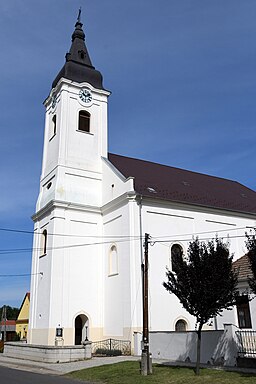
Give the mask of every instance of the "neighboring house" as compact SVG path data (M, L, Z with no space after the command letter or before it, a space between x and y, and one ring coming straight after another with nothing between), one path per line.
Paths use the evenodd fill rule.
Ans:
M256 302L255 295L251 291L248 282L248 277L252 277L252 273L250 268L249 261L247 254L241 257L233 262L233 267L238 273L238 284L239 296L237 300L237 304L230 310L224 310L221 317L215 318L215 329L222 329L224 324L232 324L236 326L241 329L251 329L256 330Z
M44 104L46 109L44 145L40 191L34 216L34 250L32 259L31 298L28 343L54 346L57 334L62 336L64 345L80 344L88 336L91 341L109 338L133 340L133 332L142 330L141 267L143 260L143 239L146 232L152 236L152 242L149 248L150 331L193 330L196 320L182 308L177 298L166 291L162 285L165 278L166 266L172 269L172 256L183 249L185 255L193 235L202 238L214 238L216 234L226 239L229 235L230 249L237 259L246 252L243 237L247 227L256 226L256 193L238 182L108 153L107 139L108 135L108 97L111 93L103 87L101 74L93 67L85 44L82 23L78 19L72 38L72 44L63 67L53 82L51 91ZM223 328L223 318L218 318L211 328ZM136 125L136 115L132 118Z
M240 295L238 299L236 307L237 321L235 325L242 329L252 329L256 330L256 301L254 297L255 295L251 293L250 288L248 282L248 278L253 276L252 272L250 268L249 260L247 254L236 260L233 264L234 268L238 270L238 284Z
M4 334L6 331L6 341L14 341L16 338L16 321L14 320L5 320L7 321L2 320L0 323L1 333L0 331L1 336L1 340L4 340Z
M30 293L28 291L25 296L21 305L20 309L16 322L16 332L19 336L21 340L27 339L28 328L29 318L30 297Z

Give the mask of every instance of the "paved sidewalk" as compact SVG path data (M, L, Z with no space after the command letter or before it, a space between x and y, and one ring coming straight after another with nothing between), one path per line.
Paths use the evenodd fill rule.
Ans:
M7 357L0 353L0 365L10 368L44 374L60 375L68 373L74 371L92 367L115 363L125 361L138 361L141 359L139 357L129 356L105 357L95 357L91 359L87 360L73 362L61 363L45 363Z

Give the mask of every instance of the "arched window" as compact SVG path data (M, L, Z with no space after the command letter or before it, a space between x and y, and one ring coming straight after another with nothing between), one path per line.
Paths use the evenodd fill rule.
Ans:
M42 234L41 243L41 254L44 255L46 254L47 246L47 230L45 229Z
M185 332L187 329L187 324L185 320L180 319L180 320L177 321L175 325L175 331L178 332Z
M175 264L175 260L178 256L179 257L183 255L183 249L181 245L176 243L172 245L171 250L171 255L172 271L173 269Z
M53 127L52 131L53 135L51 136L55 136L56 134L56 114L55 114L52 119Z
M78 129L79 131L90 132L90 114L86 111L83 110L79 111L79 122Z
M52 117L52 119L50 123L49 130L49 141L51 141L54 137L55 135L56 137L56 122L57 122L56 118L56 114L55 113Z
M109 275L119 274L118 273L118 260L117 247L114 245L112 245L109 252Z

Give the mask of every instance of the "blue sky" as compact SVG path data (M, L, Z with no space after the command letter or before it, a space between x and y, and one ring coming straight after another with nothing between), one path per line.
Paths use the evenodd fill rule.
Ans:
M30 218L34 212L39 186L43 140L44 116L43 100L48 96L52 82L64 62L65 53L69 50L73 30L79 7L82 6L82 17L89 52L94 65L103 74L105 87L113 92L109 100L109 150L115 153L144 159L236 180L256 190L255 167L256 111L256 0L128 0L95 0L91 2L83 0L9 0L0 2L0 42L1 46L0 65L0 128L1 132L0 149L0 227L32 231L33 224ZM30 274L32 238L31 234L0 231L0 274ZM29 276L0 277L0 306L6 304L19 306L29 286ZM29 250L9 254L5 250L21 248Z

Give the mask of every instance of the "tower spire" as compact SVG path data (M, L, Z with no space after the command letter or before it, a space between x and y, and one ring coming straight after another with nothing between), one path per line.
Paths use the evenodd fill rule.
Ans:
M69 51L66 55L66 62L61 70L53 82L52 85L53 89L57 85L58 81L63 77L79 83L83 82L87 82L95 87L99 89L104 89L102 82L102 76L100 72L96 70L91 61L85 42L85 35L83 29L83 25L81 21L81 7L80 7L75 25L75 29L72 35L72 43Z

